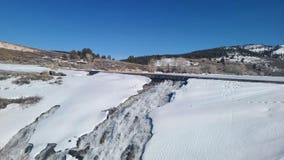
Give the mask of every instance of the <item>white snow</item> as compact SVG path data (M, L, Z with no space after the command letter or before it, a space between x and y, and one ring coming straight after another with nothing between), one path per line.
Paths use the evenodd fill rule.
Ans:
M230 81L190 79L187 85L177 90L172 102L153 111L150 115L153 119L153 136L146 147L144 159L160 159L165 160L169 159L222 160L241 160L284 159L284 85L263 83L234 82ZM99 73L92 76L87 76L85 71L57 70L68 74L63 79L63 85L48 84L54 80L45 82L33 80L31 84L19 86L11 83L15 78L0 81L0 98L14 98L32 96L39 96L44 97L39 103L31 106L24 106L12 104L5 109L0 109L0 149L21 129L35 120L35 118L55 105L62 105L56 112L39 123L30 141L34 146L31 153L31 158L46 147L47 143L57 143L56 151L74 147L79 137L93 130L95 126L104 120L106 115L102 110L117 106L131 96L137 94L144 84L149 83L150 79L144 77L110 73ZM177 75L186 75L200 77L243 79L278 81L284 81L284 77L239 76L227 75L173 74ZM41 72L49 69L43 67L27 65L14 65L0 64L0 70Z
M229 56L230 57L224 57L216 58L217 61L219 61L223 58L226 60L224 61L235 62L242 62L242 58L243 59L243 63L255 63L255 64L267 62L268 61L264 59L259 57L249 56L243 56L239 54L232 54L234 55L233 57Z
M169 97L168 96L172 91L177 89L182 84L178 82L174 83L170 81L166 81L146 90L145 90L140 94L130 98L124 103L117 107L118 110L109 116L109 118L98 126L97 126L95 130L81 137L80 136L80 141L77 146L75 150L84 150L87 145L89 149L86 153L83 159L88 160L93 160L96 155L99 159L110 160L114 160L119 159L126 160L127 155L131 155L125 153L125 149L129 147L128 146L133 144L135 148L131 154L134 158L136 160L140 155L143 151L143 146L148 140L151 136L151 128L150 121L147 117L148 113L152 110L161 106L168 102Z
M151 115L153 118L153 136L147 145L144 157L145 160L170 160L174 159L215 160L268 160L284 158L284 93L283 95L284 85L257 83L237 82L233 82L214 80L202 80L190 79L187 85L178 90L172 103L170 103L154 111Z
M66 148L70 148L75 146L77 138L83 134L90 132L95 126L105 118L106 114L102 112L103 110L117 106L125 100L132 95L137 94L137 91L142 89L143 85L149 81L149 79L142 77L121 75L107 74L102 73L97 75L85 82L80 83L84 83L79 89L72 93L70 99L61 103L62 107L51 117L40 124L32 138L30 142L36 145L34 146L40 145L39 149L43 149L46 145L41 145L42 142L46 144L52 142L58 144L56 148L58 150L63 150ZM36 154L36 149L32 152ZM68 142L69 139L72 142Z
M280 45L279 45L277 50L276 48L276 50L271 53L273 54L283 55L282 54L284 55L284 45Z
M102 110L117 106L131 96L137 94L137 91L142 89L143 85L149 82L151 80L145 77L107 73L101 73L91 76L87 76L87 73L82 71L58 70L67 74L67 76L63 78L63 85L48 84L50 82L34 81L28 85L18 86L11 83L12 79L0 81L0 97L5 98L16 98L24 96L24 97L37 95L44 98L39 103L32 106L21 106L14 104L9 105L6 109L0 109L0 126L1 130L0 135L0 148L4 146L12 136L16 134L19 130L34 121L39 115L55 105L61 105L61 107L50 117L40 123L30 141L34 146L31 155L35 156L38 152L46 147L47 143L58 143L56 150L63 150L66 148L75 146L77 138L83 134L90 132L93 128L105 118L106 114ZM36 71L38 70L37 66L29 66L31 71ZM18 71L25 67L20 65L17 69L13 68L13 71ZM1 65L0 64L0 69L6 68Z
M273 48L272 47L263 45L253 44L255 45L245 45L243 48L248 50L254 52L260 53L265 51L269 51Z
M0 62L0 71L9 71L24 72L41 72L51 70L48 68L42 67L35 65L28 65L12 64L1 64Z
M195 66L199 64L198 62L192 62L184 58L163 58L159 60L156 60L154 64L154 65L160 67L175 66Z

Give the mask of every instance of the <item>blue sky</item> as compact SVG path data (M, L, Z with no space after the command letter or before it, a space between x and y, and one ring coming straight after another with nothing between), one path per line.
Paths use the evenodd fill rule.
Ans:
M85 47L91 48L94 52L102 54L110 54L114 57L119 59L132 55L161 54L172 53L182 53L202 49L223 46L256 43L272 45L279 44L284 44L284 0L201 0L197 1L183 0L159 0L76 0L78 1L66 0L2 0L0 6L0 17L1 21L0 28L0 41L6 41L49 50L64 50L81 49Z

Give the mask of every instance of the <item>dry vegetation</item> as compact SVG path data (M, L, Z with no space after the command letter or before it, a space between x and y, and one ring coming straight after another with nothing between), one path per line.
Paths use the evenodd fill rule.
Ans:
M146 71L151 72L158 71L165 72L188 73L195 73L200 74L200 73L223 74L248 75L261 75L284 76L284 65L283 60L272 58L266 58L270 64L261 63L256 65L250 64L227 62L224 64L213 60L212 56L216 56L223 54L224 49L220 49L206 50L200 53L198 52L193 54L179 55L192 62L197 62L200 64L196 66L188 66L183 64L176 66L166 66L158 67L148 62L159 59L163 58L163 56L149 56L139 57L133 58L133 63L112 60L108 59L98 58L94 58L89 61L85 59L70 59L68 54L59 52L54 52L44 51L32 53L30 52L15 51L6 49L0 49L0 63L34 64L48 67L53 69L62 67L71 68L90 70L92 69L119 72L141 72ZM13 82L16 84L22 85L25 84L29 84L31 80L44 80L42 81L50 80L49 77L39 76L34 75L32 76L19 76L21 77ZM0 72L0 80L4 80L10 77L6 75L2 76ZM63 82L60 80L56 80L55 84L60 84ZM167 58L173 57L177 58L178 55L171 55ZM83 60L83 62L79 61ZM264 57L261 58L265 59Z
M194 73L199 74L203 73L216 74L221 74L242 75L255 75L276 76L284 76L284 65L283 60L273 59L267 59L267 61L266 62L254 64L254 63L231 62L224 61L226 62L223 63L205 58L201 58L203 59L185 59L188 61L194 62L198 62L198 65L192 66L181 65L175 66L155 66L154 64L150 64L151 68L152 68L156 71L166 72L185 73Z
M31 97L23 97L16 99L12 99L0 98L0 109L4 109L10 104L14 103L24 105L30 105L38 103L42 98L40 97L35 96Z
M0 71L0 80L5 80L9 78L16 77L20 77L18 78L12 82L13 84L22 85L26 84L30 84L30 82L35 80L48 81L54 78L48 74L50 73L47 72L37 73L16 72L14 72Z
M150 67L145 65L136 64L124 62L108 60L100 59L98 59L94 61L92 65L93 67L91 68L99 69L99 70L116 71L151 71Z
M0 48L0 62L5 63L9 63L14 64L12 63L21 64L35 64L40 65L38 64L45 65L49 65L53 63L51 59L52 58L57 58L62 56L62 53L52 52L44 52L46 51L31 53L33 52L27 52L17 51ZM51 58L46 58L46 57L50 57Z
M62 77L57 77L55 81L53 82L49 82L49 84L54 84L61 85L63 82Z
M52 52L45 51L33 53L29 52L15 51L11 50L3 49L0 48L0 63L19 64L34 64L43 66L48 67L54 69L60 67L74 68L81 69L88 69L86 70L94 69L112 71L150 71L150 68L146 65L135 64L131 63L118 61L99 58L95 58L94 60L90 62L84 63L77 62L77 60L64 60L62 59L63 55L66 55L66 53Z
M89 62L86 64L71 62L66 62L68 61L62 62L57 62L56 64L60 67L73 68L90 70L91 69L101 70L110 71L138 71L136 72L143 71L151 71L151 68L147 65L136 64L125 62L118 61L114 60L102 59L94 59L93 62Z
M3 80L9 79L10 77L11 76L7 73L1 73L0 71L0 81Z

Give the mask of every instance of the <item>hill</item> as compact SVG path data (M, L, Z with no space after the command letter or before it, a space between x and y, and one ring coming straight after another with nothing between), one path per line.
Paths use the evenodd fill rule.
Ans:
M0 42L0 62L3 63L30 64L35 64L52 68L56 68L61 67L70 68L85 69L89 70L93 69L120 72L128 71L135 72L141 72L145 71L156 72L196 73L199 74L203 73L218 74L249 75L281 76L284 76L284 45L270 46L266 45L252 44L240 46L236 46L222 47L196 51L190 53L161 55L156 55L136 57L130 56L128 59L120 61L111 60L111 59L97 57L95 54L91 57L87 56L83 57L73 56L65 51L49 51L20 45L12 44L5 42ZM79 50L78 53L82 53Z
M203 50L195 51L189 53L177 54L156 55L136 57L131 56L123 61L140 64L147 65L151 68L156 71L167 72L190 73L210 73L217 74L258 75L284 76L284 45L271 46L265 45L250 44L248 45L240 46L236 46L222 47Z
M64 67L70 68L85 69L89 70L94 69L112 71L149 71L148 66L137 64L106 59L100 58L94 58L90 60L86 59L74 59L70 58L69 52L63 51L51 51L33 48L15 44L4 42L0 42L0 63L21 64L34 64L53 68Z
M149 64L151 60L155 59L155 60L163 58L176 58L178 57L195 59L206 58L217 58L230 56L235 55L250 56L259 57L272 58L276 58L283 59L284 57L284 45L277 45L273 47L272 46L264 45L252 44L248 44L250 45L239 46L221 47L209 49L194 51L189 53L175 54L153 55L147 56L133 57L129 57L129 58L122 61L125 61L134 63L145 64Z

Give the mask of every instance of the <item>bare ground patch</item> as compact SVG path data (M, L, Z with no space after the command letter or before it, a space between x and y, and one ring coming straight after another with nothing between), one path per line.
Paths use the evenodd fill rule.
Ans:
M23 97L15 99L0 98L0 109L5 109L8 105L13 103L25 105L30 105L38 103L42 98L37 96L33 96L31 97Z
M48 72L35 73L17 72L0 71L0 80L5 80L14 77L19 77L15 80L11 82L14 84L20 85L29 84L30 84L30 82L35 80L48 81L52 79L53 79L53 75L52 77Z

